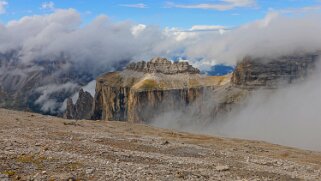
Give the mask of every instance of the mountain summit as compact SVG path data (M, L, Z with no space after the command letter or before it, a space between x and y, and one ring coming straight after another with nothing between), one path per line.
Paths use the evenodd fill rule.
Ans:
M200 70L196 68L195 68L187 62L177 62L173 63L165 58L156 57L148 62L143 61L129 64L126 69L131 70L138 71L136 72L153 73L173 74L184 73L195 74L199 74Z

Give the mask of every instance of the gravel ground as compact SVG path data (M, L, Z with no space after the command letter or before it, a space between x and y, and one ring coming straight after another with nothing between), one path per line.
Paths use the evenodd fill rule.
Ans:
M263 142L221 138L202 135L198 135L155 128L148 126L118 122L96 121L74 121L29 113L12 111L0 109L0 181L5 180L169 180L288 180L321 180L321 153L296 149Z

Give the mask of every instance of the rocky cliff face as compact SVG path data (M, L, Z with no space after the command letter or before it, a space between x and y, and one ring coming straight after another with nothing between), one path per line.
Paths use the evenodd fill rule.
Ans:
M319 55L309 54L308 55L286 56L281 57L272 59L270 58L255 58L247 57L243 59L240 63L238 63L232 77L232 81L234 85L245 88L249 89L262 88L275 88L281 85L295 82L305 78L308 76L309 72L311 72L315 66L315 63Z
M82 88L79 92L79 95L78 99L74 105L73 102L71 98L70 97L67 101L67 105L65 113L63 117L67 119L91 119L94 106L94 100L90 93L88 92L84 92Z
M275 88L282 84L292 83L305 78L314 67L318 56L314 55L306 55L302 56L286 56L274 59L253 59L249 57L244 58L236 67L234 73L224 76L207 76L199 74L199 70L186 63L174 63L162 58L157 58L153 59L149 62L139 62L128 65L126 69L120 72L111 72L97 78L96 83L96 92L92 114L92 119L96 120L101 119L106 120L127 121L137 123L148 123L156 117L164 113L177 111L186 112L192 111L199 115L205 114L210 116L212 120L227 113L258 88ZM74 115L79 113L73 112Z
M165 59L160 58L156 58L148 62L140 62L129 65L124 71L108 73L98 78L97 79L95 102L95 107L93 115L93 119L102 119L135 122L149 122L157 115L170 110L180 109L186 107L193 102L204 100L205 91L211 91L229 82L230 76L213 77L200 75L199 70L193 67L186 62L173 63Z

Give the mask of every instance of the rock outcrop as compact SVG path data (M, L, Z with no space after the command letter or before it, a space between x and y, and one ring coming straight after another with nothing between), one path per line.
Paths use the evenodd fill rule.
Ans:
M249 89L262 88L276 88L281 85L293 83L302 79L306 78L309 74L314 68L318 56L314 54L309 54L307 55L289 56L285 56L278 58L270 59L272 58L256 58L246 57L242 61L238 63L232 77L232 81L234 85L245 88Z
M149 122L157 115L167 111L180 109L186 107L192 103L206 99L205 93L213 90L229 82L230 76L224 76L216 77L200 75L199 70L193 67L186 62L173 63L164 58L156 58L148 62L141 62L130 64L124 71L108 73L98 78L97 79L95 102L95 107L93 115L93 119L99 119L123 121L136 122Z
M143 61L135 63L132 63L127 66L127 69L139 72L150 73L154 73L173 74L184 73L195 74L199 74L200 70L196 68L195 68L187 62L177 62L173 63L170 61L164 58L157 57L148 62Z
M88 92L83 91L83 89L82 88L79 92L79 97L76 103L74 105L72 100L70 97L67 101L67 105L66 110L64 116L64 118L69 119L87 119L87 120L91 119L93 110L94 100L90 93Z

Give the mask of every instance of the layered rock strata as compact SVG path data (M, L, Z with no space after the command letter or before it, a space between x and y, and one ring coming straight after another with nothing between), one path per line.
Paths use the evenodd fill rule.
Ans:
M281 57L272 59L270 58L257 58L245 57L242 61L238 63L232 77L232 83L237 86L249 89L262 88L276 88L281 85L290 84L295 82L306 78L309 74L314 69L316 61L318 58L318 54L307 54L309 55L286 56Z
M95 100L94 119L100 119L135 122L142 122L147 123L159 114L177 109L181 109L195 102L202 102L203 99L206 99L205 92L213 91L215 89L229 82L230 78L229 76L216 77L204 76L195 73L195 68L191 68L191 72L184 70L184 73L179 73L173 74L174 70L158 68L156 72L152 71L148 71L144 72L139 69L128 68L121 72L116 72L108 73L96 79L97 80ZM165 59L164 61L159 62L160 65L169 61ZM157 62L154 67L161 67Z

